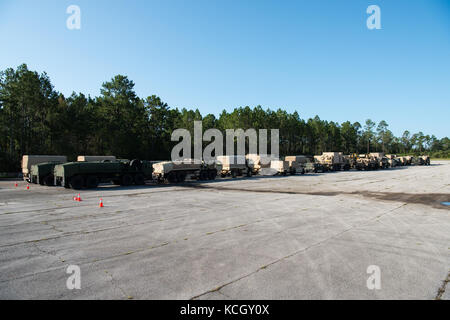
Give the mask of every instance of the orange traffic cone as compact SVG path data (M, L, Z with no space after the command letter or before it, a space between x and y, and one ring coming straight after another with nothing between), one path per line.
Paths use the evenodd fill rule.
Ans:
M30 188L28 183L26 189L29 190Z
M78 194L77 201L80 202L82 201L80 194Z
M77 196L74 196L73 199L75 201L77 201Z
M15 186L16 187L18 187L18 183L16 181Z
M100 208L104 207L103 202L101 197L100 199L99 206Z

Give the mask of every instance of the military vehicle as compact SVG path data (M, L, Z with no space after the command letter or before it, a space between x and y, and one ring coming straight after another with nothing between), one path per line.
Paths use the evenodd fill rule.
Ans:
M109 160L89 162L71 162L56 165L54 169L54 181L55 185L76 189L89 188L96 188L100 182L107 182L111 181L115 184L126 186L133 184L140 185L145 184L145 179L151 179L152 175L152 164L148 161L134 160L130 161L124 159L122 160L109 161Z
M176 162L168 161L158 162L153 164L153 173L152 175L153 179L161 183L167 181L171 183L179 183L184 181L188 177L193 178L199 180L214 180L220 170L220 166L216 164L207 164L203 162L199 163L191 159L187 159L182 161Z
M397 161L397 165L400 166L406 166L407 164L407 162L406 157L396 157L395 160Z
M30 172L32 165L48 162L59 162L63 163L68 161L66 156L41 155L23 155L22 162L22 167L23 179L26 181L31 182L30 176Z
M305 168L306 164L310 161L307 156L301 155L297 155L299 156L286 156L284 160L288 162L289 170L290 174L294 174L298 173L305 174Z
M383 152L378 152L374 153L370 153L370 156L374 158L375 158L378 163L378 168L385 169L389 167L389 159L387 158Z
M413 156L408 156L404 157L406 158L406 165L414 165L416 160Z
M430 159L431 158L427 155L422 155L424 156L420 156L419 159L421 159L422 165L429 165L431 164Z
M362 154L358 155L352 155L353 164L352 162L352 164L355 169L360 171L363 170L374 170L378 169L379 165L378 160L374 157L367 154Z
M264 172L271 168L271 161L274 160L279 160L267 155L251 154L247 154L246 156L246 160L249 165L251 169L253 174L266 173Z
M78 156L77 159L78 162L85 162L102 161L115 161L117 157L113 156Z
M397 166L398 164L397 159L396 161L397 156L395 155L390 154L386 155L386 157L388 159L388 163L389 167L391 167L392 168Z
M287 175L290 169L288 161L280 160L271 160L270 165L270 170L273 175Z
M55 162L48 162L37 164L31 166L30 175L30 182L33 183L42 185L53 186L54 184L54 168L57 164L61 164L62 162L57 161Z
M253 164L247 161L246 157L242 156L220 156L216 158L217 163L221 165L221 169L220 173L221 177L225 177L230 175L234 178L240 176L247 175L245 176L251 177L254 171Z
M351 168L350 167L349 163L346 163L345 159L342 153L343 152L323 152L323 154L319 156L314 156L314 159L323 166L325 170L330 171L348 170Z

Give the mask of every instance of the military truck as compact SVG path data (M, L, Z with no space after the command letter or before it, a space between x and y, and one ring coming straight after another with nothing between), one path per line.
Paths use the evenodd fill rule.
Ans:
M151 179L152 175L152 164L148 161L143 161L136 159L131 161L123 159L122 160L108 161L110 160L87 162L71 162L56 165L54 169L54 184L60 186L67 188L79 189L86 188L96 188L100 182L113 182L114 184L126 186L133 184L140 185L145 184L145 179Z
M364 170L374 170L378 169L379 165L378 160L374 157L373 157L368 154L361 154L359 155L354 155L353 158L354 159L353 166L355 169L359 171Z
M63 163L68 161L66 156L43 155L23 155L22 162L22 167L23 179L28 182L31 182L30 176L30 172L32 165L49 162L59 162Z
M406 165L411 165L415 164L416 159L412 156L407 156L405 157L406 161Z
M161 183L167 181L171 183L179 183L184 181L188 177L193 178L199 180L214 180L220 170L218 165L214 164L207 164L203 162L199 163L191 159L187 160L179 161L175 162L169 161L158 162L153 164L153 172L152 176L154 180Z
M400 166L406 166L407 164L407 162L406 157L396 157L395 160L397 161L397 165Z
M273 175L282 175L286 176L290 169L288 161L280 160L271 160L270 165L270 170Z
M392 168L397 166L398 164L397 159L396 161L397 156L395 155L390 154L386 155L386 157L388 159L388 163L389 167L391 167Z
M427 155L423 155L418 158L421 160L421 165L429 165L431 164L430 159L431 158Z
M245 156L218 156L216 160L219 165L221 165L221 169L220 173L221 177L231 176L235 178L238 176L244 176L251 177L254 171L253 164L248 161Z
M49 186L53 186L54 184L54 167L57 165L63 163L58 161L53 161L55 162L48 162L37 164L31 166L30 175L30 182L36 184L44 185Z
M385 156L384 152L377 152L373 153L370 153L370 156L375 159L378 163L378 168L385 169L389 167L389 161L387 157Z
M318 156L314 156L314 159L323 166L325 170L330 171L349 170L350 168L349 164L345 161L344 157L342 152L323 152L323 154Z
M274 160L279 160L267 155L251 154L247 154L246 157L245 157L250 169L252 170L252 174L254 175L267 172L271 167L271 161Z
M77 157L77 161L80 162L85 162L102 161L115 161L117 157L113 156L86 156L81 155Z
M307 156L303 155L299 155L295 156L286 156L284 160L288 162L289 170L290 174L294 174L298 173L305 174L305 168L306 164L310 161Z

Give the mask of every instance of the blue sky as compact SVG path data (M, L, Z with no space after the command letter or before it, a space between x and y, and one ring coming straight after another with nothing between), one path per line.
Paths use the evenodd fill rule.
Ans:
M235 107L260 105L274 109L280 107L290 112L297 110L303 119L318 115L323 119L341 122L345 121L386 120L395 134L399 135L405 130L434 134L438 137L450 136L450 0L331 1L195 0L128 1L110 0L46 0L40 1L0 0L0 70L26 63L30 69L48 73L56 89L68 96L73 91L99 96L101 84L117 74L125 74L136 83L135 89L139 97L157 94L172 107L199 108L202 114L211 113L218 115L223 109L231 110ZM366 8L373 3L381 8L381 30L369 30L366 26ZM68 30L66 8L73 3L81 8L81 30Z

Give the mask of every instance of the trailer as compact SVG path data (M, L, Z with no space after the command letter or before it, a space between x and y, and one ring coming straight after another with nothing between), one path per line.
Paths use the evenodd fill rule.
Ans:
M67 188L77 189L88 188L96 188L100 182L112 182L117 185L128 186L132 184L143 185L147 179L151 179L152 175L152 164L148 161L143 161L136 159L131 161L127 160L123 160L109 161L109 160L89 162L72 162L56 165L54 169L54 184L60 186Z
M158 162L153 164L153 172L152 176L154 180L161 183L166 181L172 183L177 183L184 182L187 177L199 180L214 180L219 172L219 166L216 164L207 164L203 162L199 163L193 160L186 160L178 162L166 161Z
M58 162L62 163L67 162L67 158L66 156L54 155L23 155L22 160L22 167L23 179L28 182L31 182L30 175L31 167L36 164L44 163L49 162Z
M58 161L54 162L48 162L37 164L31 166L30 175L30 182L36 184L44 185L49 186L53 186L54 184L54 170L55 166L62 163Z

